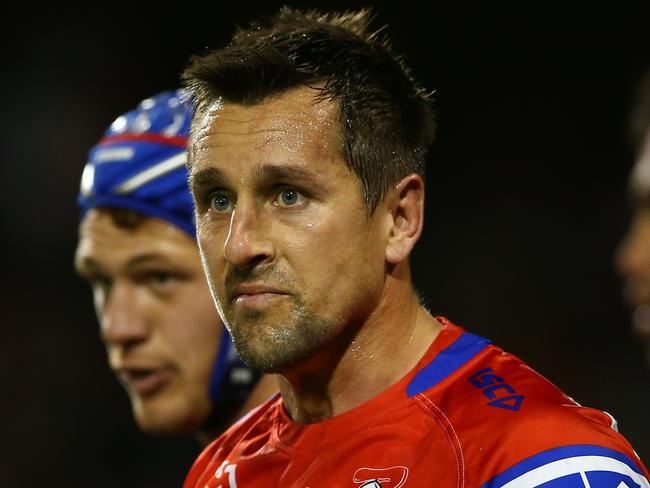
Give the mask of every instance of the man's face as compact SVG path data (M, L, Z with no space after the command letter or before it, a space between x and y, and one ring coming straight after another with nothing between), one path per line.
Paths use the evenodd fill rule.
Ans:
M76 256L76 269L91 285L102 338L107 348L110 365L128 392L136 420L142 431L159 433L182 433L194 431L207 419L212 409L207 387L220 339L221 326L203 274L197 246L183 231L159 219L147 218L133 230L117 226L106 210L91 209L82 220Z
M253 367L265 371L280 371L309 359L328 346L336 349L336 340L342 331L365 321L380 299L384 279L386 238L377 212L370 217L364 207L359 179L347 168L342 156L338 125L338 107L331 101L314 102L315 89L298 88L250 107L228 103L216 105L198 120L193 136L193 155L190 183L196 202L198 240L211 289L241 357Z
M646 357L650 365L650 132L648 132L643 149L632 171L630 183L633 197L636 204L633 219L617 253L617 267L621 275L625 278L624 297L633 310L633 323L635 330L644 342L646 346Z

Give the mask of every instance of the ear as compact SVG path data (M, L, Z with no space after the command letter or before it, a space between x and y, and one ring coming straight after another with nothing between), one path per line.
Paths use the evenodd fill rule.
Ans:
M422 177L416 174L410 174L401 180L392 191L387 200L390 206L390 215L386 253L386 259L388 263L395 265L407 259L410 253L421 234L423 226L424 206L425 189Z

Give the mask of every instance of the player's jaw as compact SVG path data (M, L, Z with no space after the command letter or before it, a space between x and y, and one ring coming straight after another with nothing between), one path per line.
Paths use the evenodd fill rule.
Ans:
M249 366L264 372L277 372L309 357L330 333L324 321L311 312L296 284L285 272L271 271L263 271L264 279L257 273L256 279L238 279L236 271L225 280L224 292L220 296L220 308L229 327L234 344L240 356Z

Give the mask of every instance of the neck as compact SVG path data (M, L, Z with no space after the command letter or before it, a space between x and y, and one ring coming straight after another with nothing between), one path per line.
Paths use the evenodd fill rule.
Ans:
M318 422L346 412L368 401L382 392L406 375L418 362L440 330L441 325L421 306L411 286L410 274L406 263L403 269L398 269L387 277L382 296L375 309L362 324L348 327L328 348L306 362L279 374L280 389L285 407L290 417L298 423L309 423Z
M228 407L224 405L213 405L212 412L210 416L203 425L200 430L195 433L195 437L200 444L205 446L222 434L226 429L253 409L268 399L277 392L278 388L277 381L274 375L263 375L257 382L244 403L238 407L235 405Z
M225 406L220 408L214 408L208 418L204 423L199 430L195 431L194 436L197 441L204 447L218 437L242 415L234 408L226 408Z

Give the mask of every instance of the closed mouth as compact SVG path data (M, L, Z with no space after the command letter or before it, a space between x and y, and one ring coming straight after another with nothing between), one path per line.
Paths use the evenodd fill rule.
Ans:
M263 292L259 293L243 293L235 295L232 302L237 306L248 308L263 306L279 299L290 296L284 293L272 292Z

